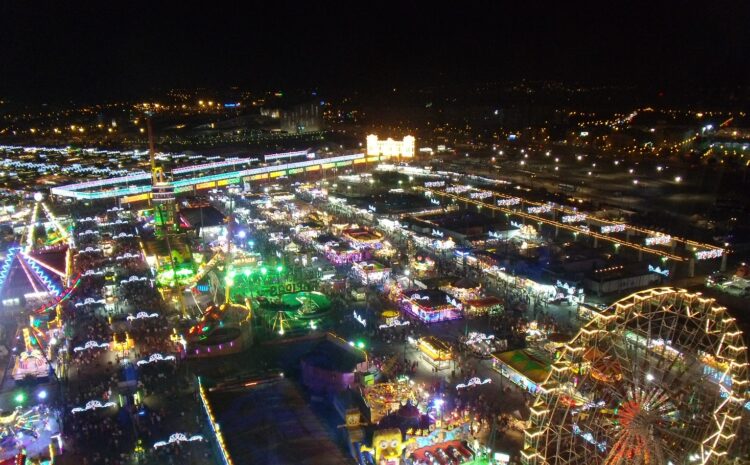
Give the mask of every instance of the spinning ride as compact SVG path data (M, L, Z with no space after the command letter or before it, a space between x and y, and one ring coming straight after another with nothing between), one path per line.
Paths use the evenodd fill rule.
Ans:
M526 465L619 464L715 464L729 461L729 449L739 430L742 410L747 401L748 379L747 350L734 319L711 299L679 289L655 288L633 294L617 302L600 315L596 315L565 348L546 381L540 387L540 394L531 410L531 426L526 430L522 462Z
M279 297L261 297L257 298L259 314L271 330L282 336L289 333L297 333L303 330L311 330L322 329L326 326L331 307L331 302L325 294L318 292L303 292L284 294Z

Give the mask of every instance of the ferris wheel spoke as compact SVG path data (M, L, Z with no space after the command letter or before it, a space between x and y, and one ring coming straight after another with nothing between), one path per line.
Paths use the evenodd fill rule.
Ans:
M546 458L532 465L586 465L593 462L611 465L641 465L686 464L689 456L704 450L706 438L712 438L711 451L725 452L737 434L738 422L718 422L719 417L738 416L743 404L726 402L726 394L744 396L746 392L732 393L741 383L728 384L724 379L747 381L747 353L734 320L711 300L686 291L669 288L655 288L636 293L613 304L604 315L589 322L570 344L578 350L563 352L559 362L571 369L557 372L554 382L578 391L563 395L586 399L586 406L572 409L559 392L547 400L550 413L545 416L547 434L533 446ZM573 383L569 377L575 375L579 378ZM594 459L594 452L601 460Z

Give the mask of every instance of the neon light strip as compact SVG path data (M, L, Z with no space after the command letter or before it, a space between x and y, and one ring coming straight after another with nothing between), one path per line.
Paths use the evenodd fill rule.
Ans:
M65 273L55 268L28 254L24 253L23 256L28 259L31 260L37 264L63 278L65 278Z
M55 216L43 201L41 205L45 213L50 220L58 231L62 238L68 238L69 234L65 229L59 222Z
M133 181L150 179L150 175L135 175L127 177L113 178L105 180L74 184L52 188L50 194L81 199L96 199L116 197L141 193L151 192L152 185L133 186L96 192L80 192L80 190L91 187L110 186L126 182ZM309 160L304 161L237 171L176 181L172 183L173 187L178 188L219 180L250 176L268 173L285 171L290 169L314 166L331 165L339 162L356 160L365 158L364 153L359 153L323 159Z
M29 229L27 237L27 243L25 249L28 252L32 248L34 241L34 235L38 217L39 203L37 202L34 207L31 220L29 224Z
M11 267L16 255L21 248L15 247L7 250L6 256L0 269L0 290L1 292L9 275Z
M179 174L203 170L208 169L212 169L224 167L237 165L246 164L259 161L258 158L233 158L224 161L198 165L173 169L172 172L174 174Z
M67 185L52 189L52 191L57 190L75 191L92 187L106 186L151 179L151 174L147 173L141 173L137 174L112 178L100 180L90 181Z
M33 261L29 260L27 255L22 255L28 265L34 273L50 292L57 296L61 293L61 289L57 285L50 277L46 275L39 265ZM19 262L24 266L24 262L23 260Z
M35 281L29 272L23 260L19 260L19 263L26 276L28 280L32 286L35 292L40 292L39 288L36 285Z
M80 275L76 277L75 282L73 286L67 289L59 296L57 298L55 302L49 305L42 306L34 311L35 313L40 314L48 311L70 297L75 290L80 284L81 280Z
M226 449L223 436L219 429L214 417L205 392L205 389L202 384L200 376L198 377L199 391L203 407L208 417L212 431L217 440L222 457L225 465L233 465L233 462Z
M307 156L309 152L308 153L308 150L300 151L282 153L270 154L264 156L264 160L267 162L281 159L286 158L291 158L303 156Z

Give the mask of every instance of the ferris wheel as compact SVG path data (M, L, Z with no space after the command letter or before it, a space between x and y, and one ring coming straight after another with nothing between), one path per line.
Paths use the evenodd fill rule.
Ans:
M526 465L647 465L697 465L722 463L729 460L729 450L740 428L743 409L748 406L748 376L747 350L734 319L714 301L682 289L654 288L633 294L617 302L588 323L566 347L557 361L553 363L550 375L542 385L531 411L530 425L525 432L522 462Z

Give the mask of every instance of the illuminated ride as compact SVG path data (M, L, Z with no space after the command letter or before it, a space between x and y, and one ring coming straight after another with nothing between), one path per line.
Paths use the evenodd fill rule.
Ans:
M379 429L374 432L372 440L372 448L365 445L360 445L360 464L371 464L401 465L404 454L404 451L415 441L412 439L404 441L402 431L398 428Z
M11 374L14 380L18 381L47 379L50 375L50 365L44 354L45 347L42 344L45 336L42 332L32 327L24 327L22 331L24 346L22 351L14 357L14 362Z
M31 216L21 245L7 249L5 256L0 263L0 293L5 296L4 292L11 277L19 273L25 277L33 292L24 295L27 304L37 305L33 313L40 314L47 313L69 298L80 283L80 276L72 277L71 268L71 251L72 237L44 202L41 194L36 194L34 206L29 210ZM54 261L54 255L61 259L60 254L64 255L62 266L48 263ZM44 226L45 237L37 237L37 230L40 225ZM40 220L40 211L46 218L45 222Z
M0 450L5 451L15 449L24 438L32 438L35 440L39 438L39 430L43 427L47 417L45 409L38 406L32 408L26 409L19 407L9 413L0 414Z
M279 296L261 296L256 299L257 305L257 312L271 332L283 336L287 334L297 334L301 331L323 329L327 322L331 309L331 302L325 294L315 291L311 292L303 291L294 293L283 294Z
M218 305L210 305L204 312L199 322L189 329L186 339L189 348L208 346L223 344L230 344L241 336L241 330L240 326L250 321L251 315L250 307L237 304L224 304Z
M747 405L748 379L747 350L734 318L713 300L684 290L664 287L637 292L617 302L587 323L564 349L540 388L540 393L531 409L530 427L526 429L522 461L524 465L716 464L730 462L730 448L740 429L742 409Z

